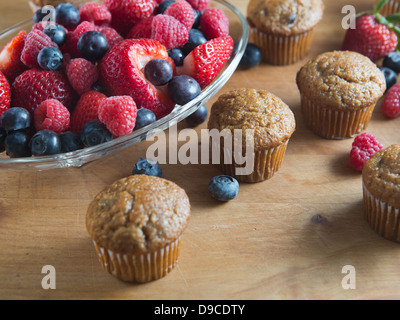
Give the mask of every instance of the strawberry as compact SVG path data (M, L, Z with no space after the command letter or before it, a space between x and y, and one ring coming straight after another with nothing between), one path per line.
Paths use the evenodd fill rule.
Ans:
M20 31L18 35L11 40L3 49L0 54L0 70L12 84L13 80L14 81L17 76L24 72L28 68L21 62L21 54L25 44L25 40L28 34L24 31Z
M124 39L115 29L108 27L104 28L100 28L99 30L107 39L109 45L109 49L111 49L116 45L124 40Z
M200 19L201 30L206 38L209 40L220 37L225 36L229 34L229 21L226 15L221 9L217 8L209 8L204 11Z
M112 18L112 16L110 12L105 5L93 2L89 3L87 3L80 8L79 11L81 19L81 22L86 21L90 22L97 26L106 27L110 25Z
M70 85L66 76L61 71L44 71L36 69L31 69L26 71L16 78L12 86L12 106L16 106L25 108L33 114L34 110L44 101L50 99L57 99L70 110L75 106L76 99L77 97L75 92Z
M186 0L192 7L194 9L199 11L203 11L208 8L209 4L210 4L210 0Z
M99 79L99 71L96 65L89 61L82 58L78 58L76 59L72 59L68 65L66 71L69 81L71 85L79 95L81 95L86 92L91 90L92 85Z
M166 15L172 16L173 17L183 24L189 30L191 29L195 20L195 17L193 9L189 3L184 0L180 0L170 5L164 13Z
M70 113L68 109L59 101L54 99L50 99L45 101L41 103L39 107L35 109L34 114L34 126L37 131L43 130L47 129L55 132L58 134L68 130L70 122Z
M141 20L133 26L131 30L129 32L126 37L128 39L136 39L147 38L151 38L152 28L152 24L154 16L149 17Z
M31 68L40 68L37 59L40 51L44 48L49 47L53 47L58 48L57 44L54 43L49 36L48 36L43 32L39 30L33 30L26 36L25 44L21 54L21 61L27 66Z
M8 108L9 110L11 99L11 93L10 86L4 74L0 72L0 117Z
M81 57L81 55L78 50L77 47L78 42L81 36L85 33L89 31L98 31L98 28L93 24L87 21L83 21L85 22L80 23L73 32L69 32L67 35L67 39L65 44L63 47L65 53L65 51L69 53L70 53L73 58L77 58Z
M189 32L187 28L175 18L171 16L159 14L155 16L152 22L152 30L151 39L156 40L165 46L169 50L175 48L181 47L186 44L189 38Z
M214 80L222 69L232 53L234 43L232 38L229 36L222 37L207 41L207 42L195 48L184 60L183 66L177 70L178 74L185 74L195 79L200 85L202 89L204 88Z
M102 83L112 96L123 96L127 95L133 98L138 107L143 107L150 110L159 118L163 117L171 112L174 106L168 95L164 93L147 81L143 73L144 66L151 60L156 59L163 59L169 62L174 66L173 60L169 57L166 48L157 41L149 39L130 39L122 42L109 51L100 63L100 67Z
M86 123L93 121L99 121L98 114L98 109L101 102L107 98L105 95L96 91L89 91L82 95L77 104L71 116L70 129L75 133L79 134Z

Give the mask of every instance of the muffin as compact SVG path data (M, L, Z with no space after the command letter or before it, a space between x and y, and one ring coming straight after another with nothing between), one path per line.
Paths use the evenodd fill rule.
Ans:
M365 163L362 173L364 208L365 214L370 225L377 233L385 238L393 241L400 242L400 145L393 145L378 152Z
M247 9L247 19L249 24L251 41L261 48L263 61L270 64L277 65L285 65L292 64L303 58L307 53L311 43L313 32L316 26L322 18L324 7L322 0L250 0Z
M380 11L381 14L385 16L386 16L400 12L400 0L388 0L388 2L384 5ZM380 2L378 1L380 0L376 0L376 3Z
M172 182L158 177L143 175L134 175L115 182L100 192L90 204L87 211L86 220L87 231L93 240L101 264L110 274L123 281L143 283L161 278L168 274L174 267L178 259L182 235L187 226L190 214L190 205L189 200L184 190Z
M222 139L218 141L220 169L227 175L234 176L238 181L252 183L259 182L269 179L280 169L289 140L295 130L295 120L293 112L280 98L264 90L248 89L244 88L231 91L221 95L212 106L208 126L211 136L213 128L221 133L225 131L229 133L228 140ZM252 167L245 163L239 163L235 153L240 153L240 150L233 150L238 143L234 143L239 135L241 139L241 156L247 160ZM246 135L246 130L250 130L251 135ZM213 144L213 153L216 149Z
M383 74L374 63L366 57L358 53L347 51L335 51L322 54L306 63L297 74L297 83L301 96L301 105L306 125L317 134L327 139L341 139L353 137L366 129L377 101L382 97L386 89L386 82Z

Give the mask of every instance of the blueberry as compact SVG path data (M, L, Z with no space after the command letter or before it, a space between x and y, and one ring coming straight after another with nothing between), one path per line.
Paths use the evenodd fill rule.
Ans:
M135 165L132 172L132 175L141 174L152 176L162 177L162 171L160 166L154 161L150 159L149 160L141 158L140 158L138 162Z
M175 103L180 105L184 105L197 97L201 92L201 88L197 81L191 77L186 75L183 75L174 77L169 83L168 86L168 91L171 98Z
M234 178L230 176L224 175L220 175L212 178L209 184L208 189L210 193L213 198L219 201L228 201L234 199L238 195L239 189L239 185L238 181Z
M0 127L0 153L5 151L5 139L7 135L7 133L4 129Z
M400 73L400 52L395 51L388 54L384 59L382 65L384 67L390 68L391 69L397 73Z
M79 23L81 18L80 19L80 14L78 9L71 4L69 3L60 3L56 8L56 22L61 25L67 28L68 29L76 27Z
M106 127L105 125L98 121L92 121L87 123L86 123L83 128L80 135L82 141L85 147L89 147L101 144L112 140L113 136Z
M44 70L50 70L54 71L58 70L62 67L64 60L63 55L59 49L52 47L46 47L41 50L38 55L37 60L40 67Z
M30 140L29 145L32 155L37 156L42 156L59 154L61 151L61 142L60 138L54 131L48 130L41 130L36 133Z
M173 0L165 0L161 2L158 6L156 10L156 14L163 14L171 4L175 3L175 1Z
M195 127L205 122L208 116L208 110L206 106L205 105L201 105L197 110L185 119L186 123L191 127Z
M168 61L161 59L153 59L147 63L144 69L144 74L147 80L151 82L154 86L162 86L168 83L172 79L173 75L173 69L171 65Z
M102 59L109 49L109 45L107 39L101 32L95 31L88 31L82 35L78 42L77 47L79 51L83 58L90 61L98 61Z
M59 135L61 143L61 152L64 153L71 152L85 148L84 147L84 146L79 135L75 133L70 131L65 131L67 132L64 132Z
M49 24L44 28L43 32L50 37L50 39L60 47L64 44L65 44L67 36L67 33L63 27L57 24Z
M202 14L203 13L197 10L193 9L194 13L194 17L195 17L194 23L192 27L194 29L199 29L200 27L200 22Z
M0 119L1 125L2 128L7 131L14 131L29 128L31 120L31 118L30 114L26 109L18 107L14 107L7 110L2 114Z
M250 43L248 43L245 50L244 54L240 62L240 66L244 69L249 69L254 67L260 64L261 60L261 51L257 45Z
M23 130L19 130L17 131L13 131L8 133L6 137L4 142L5 148L7 155L12 158L31 157L31 152L29 146L29 140L30 142L29 134Z
M385 77L386 85L387 89L385 90L389 90L392 86L396 84L397 80L397 73L391 69L390 69L386 67L381 67L380 69L384 75Z
M156 117L154 113L148 109L144 108L139 108L137 111L137 115L136 122L134 130L137 130L142 128L156 121Z
M189 38L187 42L183 47L182 50L184 55L186 56L198 46L207 42L207 40L204 35L200 30L196 29L191 29L189 32Z
M182 50L178 48L173 48L175 49L170 49L168 52L169 57L172 59L177 67L183 65L184 59L185 57Z

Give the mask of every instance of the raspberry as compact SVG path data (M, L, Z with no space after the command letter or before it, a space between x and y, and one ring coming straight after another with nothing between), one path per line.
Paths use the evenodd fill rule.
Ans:
M100 31L107 39L109 47L109 51L110 50L116 45L123 41L124 39L115 29L111 28L100 28Z
M187 28L181 23L173 17L166 15L158 15L154 17L152 24L152 33L151 38L159 42L165 46L167 50L183 46L188 41L189 37L189 33Z
M86 21L90 22L97 26L101 26L105 27L110 25L112 18L112 16L110 12L105 5L97 3L91 2L93 3L87 3L83 6L81 7L79 11L81 19L81 22Z
M199 11L203 11L208 8L209 4L210 4L210 0L186 0L192 7L194 9Z
M11 101L11 91L10 86L4 74L0 72L0 116L7 110L9 109Z
M131 30L129 32L126 37L128 39L140 39L151 38L153 16L150 17L145 19L143 19L133 26Z
M66 71L69 81L71 85L79 95L81 95L86 92L90 90L92 86L99 78L99 70L94 64L89 61L82 58L78 58L70 61L67 67Z
M364 166L365 162L371 158L375 153L383 149L384 146L382 144L374 135L365 132L355 137L350 154L350 162L353 168L360 172L361 172Z
M381 110L382 112L386 117L393 118L400 116L400 84L396 84L390 88L386 94L384 99L382 103Z
M227 17L224 12L220 9L216 8L210 8L205 10L201 18L200 22L201 30L206 38L209 40L220 37L225 36L229 34L229 21Z
M47 129L53 131L58 134L65 131L69 128L70 120L70 114L67 108L59 101L54 99L43 101L40 105L34 112L34 126L37 131L43 130Z
M98 112L100 121L104 123L109 131L116 137L124 136L132 132L135 126L136 119L137 113L137 108L135 103L133 99L129 96L115 96L106 99L102 101L99 107Z
M27 66L31 68L40 68L37 59L39 52L44 48L48 47L52 47L59 48L46 34L39 30L33 30L28 34L26 38L24 47L21 54L21 61Z
M172 16L184 25L185 25L188 30L192 28L195 18L193 9L189 3L184 0L180 0L170 5L164 13L166 15Z
M76 58L81 57L81 56L78 50L77 45L79 40L83 34L89 31L97 31L98 29L95 25L89 22L85 21L81 23L80 23L74 31L68 33L66 42L65 47L65 51L66 51L71 54L72 57Z

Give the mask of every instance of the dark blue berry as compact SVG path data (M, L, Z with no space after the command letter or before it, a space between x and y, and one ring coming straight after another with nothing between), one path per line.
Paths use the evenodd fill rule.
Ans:
M29 147L29 143L30 139L29 134L23 130L19 130L17 131L13 131L8 133L6 137L4 142L5 148L7 155L12 158L31 157L31 152Z
M82 141L85 147L90 147L104 143L112 140L113 136L106 127L105 125L98 121L92 121L87 123L86 123L83 128L80 135Z
M107 39L101 32L95 31L88 31L82 35L78 42L77 46L78 50L84 59L91 61L98 61L102 59L109 49L109 45Z
M386 86L387 87L386 90L389 90L391 87L397 83L397 73L391 69L390 69L386 67L381 67L380 69L384 75L385 76Z
M184 61L185 56L182 51L182 50L178 48L173 48L175 49L170 49L168 52L169 57L172 59L177 67L180 66L182 66Z
M147 80L151 82L154 86L162 86L168 83L172 79L173 75L173 69L171 65L168 61L161 59L153 59L147 63L144 69L144 74Z
M56 8L56 20L57 24L59 24L67 28L68 29L76 27L79 24L80 20L80 14L78 9L71 4L69 3L60 3Z
M156 117L154 113L148 109L144 108L139 108L137 111L137 115L136 122L134 130L137 130L147 126L148 125L156 121Z
M64 153L71 152L85 148L80 137L81 136L71 131L67 131L65 132L64 132L59 135L61 142L61 152Z
M207 40L204 35L200 30L196 29L191 29L189 32L189 38L187 42L183 47L182 50L184 55L186 56L198 46L207 42Z
M39 53L37 58L39 66L44 70L50 70L54 71L58 70L62 67L64 60L63 55L59 49L52 47L47 47L42 49Z
M171 98L175 103L180 105L184 105L197 97L201 92L201 88L197 81L191 77L186 75L180 75L182 76L177 76L172 79L168 84L168 91Z
M238 181L234 178L230 176L224 175L220 175L212 178L209 184L208 189L210 193L213 198L219 201L228 201L234 199L238 195L239 189L239 185Z
M260 64L261 60L261 51L257 45L250 43L248 43L243 56L240 62L240 66L244 69L249 69L254 67Z
M150 159L149 160L141 158L140 158L138 162L135 165L132 172L132 175L140 174L152 176L162 177L162 172L161 168L158 163Z
M200 27L200 22L202 14L203 13L197 10L193 9L194 13L195 20L194 21L192 28L197 29L201 28Z
M30 140L29 145L32 155L37 156L42 156L59 154L61 151L61 142L60 138L54 131L48 130L41 130L36 133Z
M175 1L173 0L165 0L161 2L158 6L156 10L156 14L163 14L171 4L175 3Z
M14 131L29 128L31 120L31 118L30 114L26 109L18 107L14 107L7 110L2 114L0 119L1 125L2 128L7 131Z
M205 122L208 116L208 110L206 106L205 105L201 105L197 110L185 119L186 123L191 127L195 127Z
M391 69L397 73L400 73L400 52L395 51L388 54L384 59L382 65L384 67L390 68Z
M0 127L0 153L5 151L5 139L7 135L7 133L4 129Z
M61 26L57 24L49 24L44 28L43 32L50 37L50 39L60 47L66 42L67 34L64 28Z

